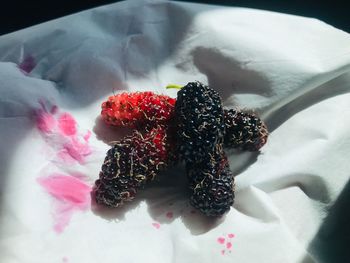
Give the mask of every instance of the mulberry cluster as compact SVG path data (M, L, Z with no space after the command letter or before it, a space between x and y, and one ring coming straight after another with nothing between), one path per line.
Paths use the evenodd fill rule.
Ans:
M106 124L116 126L123 126L136 128L133 134L115 143L107 153L98 179L95 183L94 191L96 203L116 207L134 198L138 190L142 188L150 181L164 168L173 163L179 158L185 162L189 186L191 192L190 203L206 215L211 216L221 216L229 210L234 201L234 176L230 170L228 160L223 147L235 148L251 151L259 150L266 142L268 135L266 125L254 114L236 110L224 110L219 94L214 90L199 82L190 82L179 90L177 99L148 92L123 93L109 97L102 105L101 115Z

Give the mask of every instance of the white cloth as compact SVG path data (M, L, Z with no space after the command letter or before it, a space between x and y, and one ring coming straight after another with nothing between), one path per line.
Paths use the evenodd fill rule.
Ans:
M162 1L126 1L85 11L12 33L0 37L0 180L0 263L94 262L174 262L178 263L209 262L279 262L331 262L313 244L320 243L318 232L328 214L328 208L336 201L349 178L350 122L350 35L315 19L258 10ZM79 171L93 181L97 178L109 142L119 136L97 121L102 101L118 90L141 91L151 90L175 97L176 91L163 88L170 83L183 85L194 80L208 83L222 95L226 108L239 107L256 111L266 121L271 133L267 145L262 148L261 154L229 152L231 168L236 175L236 201L229 213L222 219L214 221L191 211L186 193L185 169L177 167L159 176L158 180L142 191L134 202L122 208L100 214L90 211L75 213L67 227L59 235L52 230L51 198L35 181L51 163L42 149L45 142L36 129L32 112L39 107L38 100L44 99L58 105L62 111L70 112L76 119L80 130L93 130L91 144L94 150L87 162L59 168L63 171ZM29 55L36 61L34 68L27 76L16 66ZM228 240L232 241L232 249L224 248ZM218 242L218 237L226 237L223 245ZM153 226L154 221L160 224L159 230ZM174 213L172 218L166 216L167 211ZM228 233L233 233L236 237L228 238Z

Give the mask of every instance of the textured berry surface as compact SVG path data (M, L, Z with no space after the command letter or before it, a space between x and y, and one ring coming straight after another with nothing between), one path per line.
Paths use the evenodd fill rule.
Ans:
M102 104L102 109L101 114L102 118L107 124L115 126L124 126L141 128L148 125L156 125L157 123L168 124L173 121L176 99L163 95L158 95L151 92L140 92L126 93L127 92L112 96ZM266 143L268 136L268 131L266 125L257 115L235 109L226 110L225 108L224 113L224 129L222 132L225 132L224 143L225 147L230 148L236 148L249 151L257 151ZM210 135L212 140L215 141L213 134L208 134L206 143L210 143ZM194 119L189 122L193 125L201 121ZM199 116L204 123L209 123L204 119L209 116ZM187 146L181 146L181 151L186 151ZM186 142L186 137L188 135L185 131L183 140ZM198 138L202 138L201 134L197 132ZM197 124L199 128L201 124ZM195 127L188 127L190 129ZM206 148L204 145L202 148ZM210 128L209 124L207 127Z
M95 183L94 191L96 202L107 206L116 207L122 205L124 201L129 201L134 198L138 190L144 186L149 181L153 180L162 168L166 167L171 157L170 153L172 148L168 134L168 128L159 125L149 131L144 135L137 131L134 131L133 135L126 137L117 143L108 151L101 169L99 178Z
M198 82L190 82L179 91L175 107L175 116L178 127L177 133L178 147L180 158L185 161L187 174L191 193L190 204L208 216L220 216L226 213L230 208L234 201L234 178L232 172L230 171L228 161L223 149L223 145L225 129L224 114L220 96L216 91Z
M152 123L156 123L160 124L165 123L170 120L173 116L174 111L175 99L169 97L164 95L158 95L152 92L135 92L131 93L125 92L114 96L110 96L107 101L103 102L101 108L102 106L101 114L102 118L107 124L115 126L140 127Z
M213 152L215 145L222 142L225 129L224 122L224 115L221 100L219 94L212 89L198 82L190 82L179 91L178 92L177 100L175 106L175 116L178 127L177 136L179 148L179 153L182 159L186 162L199 162L206 158L208 153Z
M244 150L251 151L256 151L260 149L266 142L268 137L268 133L267 128L260 118L253 114L232 109L228 110L225 110L225 127L226 129L224 142L226 147L237 148Z
M187 174L189 181L189 185L191 192L190 202L192 206L198 209L206 215L209 216L220 216L229 211L231 206L234 202L234 177L229 168L229 164L221 145L217 145L216 149L212 155L208 155L207 159L200 163L186 165L187 170Z

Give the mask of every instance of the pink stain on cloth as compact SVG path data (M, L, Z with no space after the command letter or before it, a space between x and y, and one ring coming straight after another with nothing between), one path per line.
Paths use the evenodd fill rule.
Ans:
M56 125L56 120L52 114L48 113L41 109L37 111L37 115L36 124L37 127L40 132L45 134L52 133Z
M224 244L225 242L225 238L221 237L220 236L217 240L218 243L220 244Z
M29 55L25 57L22 62L18 65L19 69L21 69L24 74L28 74L29 73L35 68L36 64L34 57L30 55Z
M73 164L76 162L83 164L87 158L92 152L89 142L92 133L88 130L86 134L79 134L76 121L72 115L66 112L60 113L57 106L52 106L51 111L47 110L43 102L40 102L42 108L36 111L36 126L39 131L44 137L48 145L57 150L56 152L58 160L66 164Z
M55 173L45 177L41 177L37 179L38 183L45 189L47 193L51 195L54 199L53 211L54 227L55 232L61 233L69 223L74 213L78 211L83 211L87 210L90 206L91 199L90 194L92 188L84 182L77 177L56 173Z
M161 225L159 223L155 222L151 224L153 225L152 226L157 229L160 229Z
M72 136L76 134L77 132L77 124L75 120L71 114L67 113L63 113L59 116L58 121L58 127L60 131L63 135L70 136Z
M230 254L231 252L232 246L233 246L231 241L229 240L235 237L235 234L231 233L230 233L228 234L227 235L228 239L224 238L226 237L221 236L217 238L217 242L221 245L222 245L226 248L225 249L222 249L221 252L222 255L225 255L226 250L224 250L227 249Z
M172 219L174 214L172 213L174 212L168 212L167 211L166 216L168 219Z

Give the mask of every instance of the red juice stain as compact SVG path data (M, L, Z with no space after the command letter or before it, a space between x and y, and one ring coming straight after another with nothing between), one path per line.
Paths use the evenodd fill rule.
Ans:
M60 114L57 118L57 114L59 110L57 106L52 106L50 112L47 109L44 101L38 101L42 108L36 111L36 125L39 131L43 134L48 145L57 150L57 156L60 161L66 164L70 165L76 162L81 164L84 163L86 157L92 153L92 151L88 141L91 135L91 131L89 131L84 135L77 133L77 123L73 116L67 112Z
M166 215L167 218L172 219L173 217L173 212L167 212Z
M62 260L63 261L61 262L68 263L68 258L67 257L63 257Z
M227 250L228 249L232 248L232 243L231 242L227 242L226 245Z
M80 179L75 177L57 173L55 173L46 177L42 177L37 179L38 183L45 189L47 193L54 197L54 215L53 213L54 221L54 230L58 233L63 232L64 228L68 225L74 212L87 210L89 208L90 200L90 193L92 188Z
M36 65L36 63L34 57L30 55L27 55L23 60L18 66L23 72L27 74L31 72L34 68Z
M157 229L159 229L161 225L159 223L155 222L151 224L153 225L152 226L156 228Z
M67 113L63 113L59 116L58 123L58 127L60 131L63 135L70 136L75 135L77 132L77 124L75 120L71 114Z
M56 114L58 111L58 106L57 105L53 105L51 108L50 113L52 114Z
M45 111L40 109L36 113L36 124L37 128L40 132L45 134L52 133L56 125L56 120L53 115L50 114Z
M91 132L89 129L87 132L83 137L86 142L88 142L91 136Z
M78 138L73 137L70 141L64 144L62 150L58 153L62 160L67 160L68 162L69 158L71 158L76 161L80 163L82 163L85 161L85 157L91 154L91 152L92 152L90 147L86 142L82 142L77 139Z
M224 255L225 254L225 250L221 250L221 254Z
M192 214L196 214L196 211L195 210L191 210L190 213Z
M234 238L236 236L232 233L231 233L229 234L228 235L229 238Z
M224 244L225 242L225 238L223 237L219 237L217 240L218 243L220 244Z

